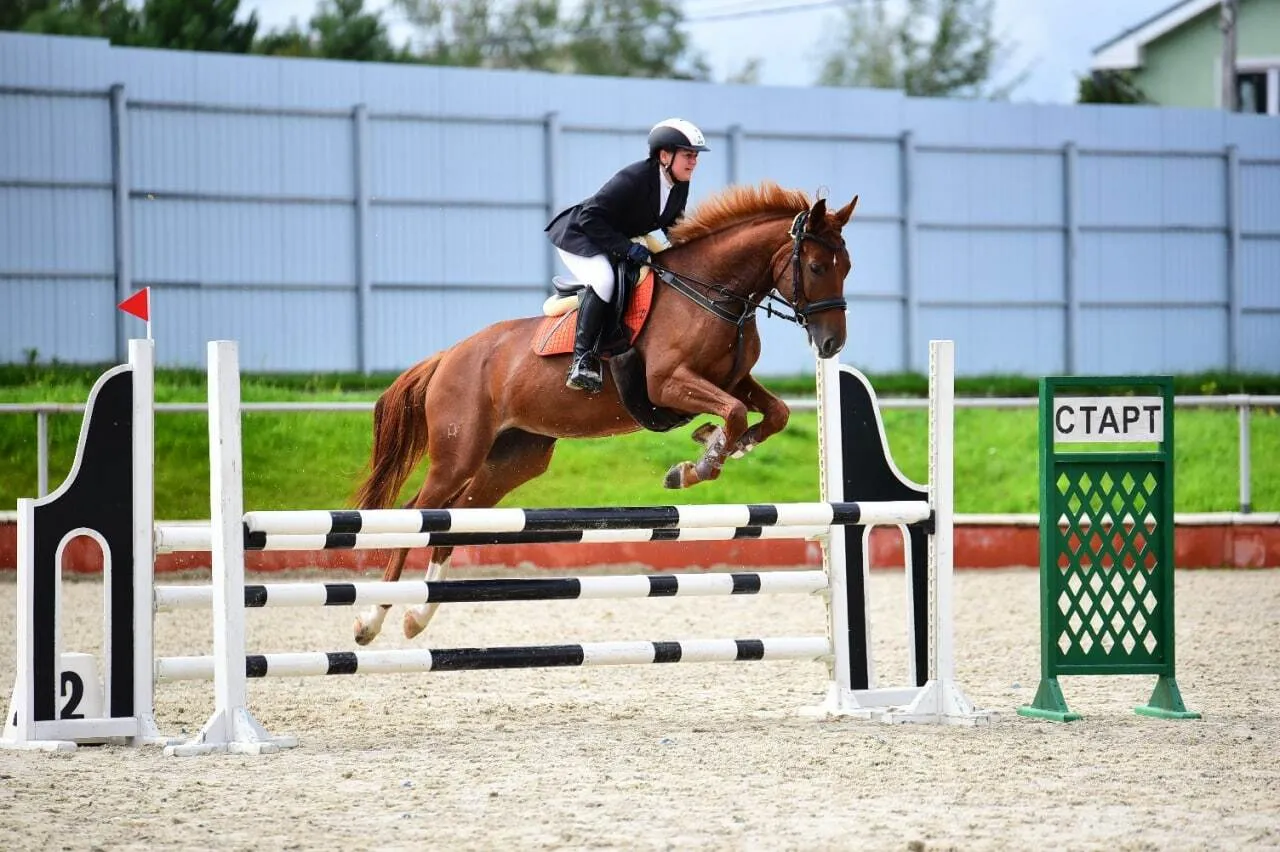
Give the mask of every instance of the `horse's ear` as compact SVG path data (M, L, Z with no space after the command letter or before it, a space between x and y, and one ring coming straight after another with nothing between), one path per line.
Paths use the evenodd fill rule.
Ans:
M835 223L839 228L843 228L851 219L859 201L859 196L855 195L850 203L836 211L833 215L833 219Z
M810 213L807 219L807 230L811 231L816 231L825 218L827 213L825 197L818 199L811 208Z

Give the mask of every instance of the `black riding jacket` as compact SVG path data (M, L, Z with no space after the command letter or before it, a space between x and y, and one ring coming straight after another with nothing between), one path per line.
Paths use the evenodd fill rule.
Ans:
M689 183L676 181L672 186L664 209L659 211L659 162L647 159L627 166L619 171L592 196L558 214L545 228L552 244L569 253L581 256L589 256L603 252L618 257L625 256L631 238L644 235L660 228L665 231L682 216L688 199Z

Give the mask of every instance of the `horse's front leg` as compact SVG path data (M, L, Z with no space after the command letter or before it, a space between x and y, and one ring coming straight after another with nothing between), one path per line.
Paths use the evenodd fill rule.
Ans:
M659 388L649 387L650 395L656 404L689 413L720 416L724 423L723 429L717 428L705 438L703 455L697 462L685 461L671 467L663 481L667 488L682 488L718 478L728 453L728 448L736 445L748 428L747 407L741 400L684 367L675 371Z
M786 403L766 389L752 375L746 375L732 390L733 394L747 405L749 410L761 413L763 417L761 421L751 426L729 451L735 457L740 457L770 437L780 432L787 426L790 416L790 410Z
M769 437L782 431L789 421L790 409L784 402L757 382L752 376L748 375L730 390L732 395L744 403L749 412L761 413L764 419L750 426L727 452L734 458L741 458ZM713 424L707 423L695 430L692 435L693 439L705 447L716 439L721 430Z

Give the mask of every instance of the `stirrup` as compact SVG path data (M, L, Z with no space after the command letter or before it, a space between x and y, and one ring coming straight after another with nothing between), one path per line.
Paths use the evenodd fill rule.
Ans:
M591 393L599 393L602 389L603 384L598 358L592 353L586 353L582 357L574 359L566 379L566 387Z

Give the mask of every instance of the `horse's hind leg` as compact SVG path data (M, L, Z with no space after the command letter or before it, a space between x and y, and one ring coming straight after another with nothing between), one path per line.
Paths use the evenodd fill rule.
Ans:
M452 442L445 445L449 451L438 449L434 444L428 449L432 460L425 482L416 496L405 504L405 508L433 508L447 506L465 490L482 465L490 443L487 438L482 441ZM360 645L366 645L378 635L389 610L390 605L372 605L356 618L353 627L355 641ZM408 549L398 549L391 555L383 576L384 583L399 581L408 553ZM448 558L447 547L444 558Z
M360 645L368 645L380 632L390 607L389 605L372 605L356 618L353 630L356 643ZM393 552L384 571L383 582L395 582L399 580L408 554L408 549L398 549ZM415 500L405 504L405 508L412 508ZM433 553L433 564L436 557ZM439 549L452 550L446 548Z
M466 488L450 505L454 508L490 508L517 487L541 475L549 466L554 449L555 439L513 429L505 431L498 436L480 471ZM403 623L404 635L412 639L425 629L436 611L439 603L426 603L409 608L405 613ZM443 580L452 548L437 548L432 557L427 576L428 581Z
M423 631L435 613L440 603L425 603L409 607L404 614L403 623L404 635L408 638L413 638ZM438 547L432 549L432 554L425 578L428 583L442 581L446 575L453 547Z

